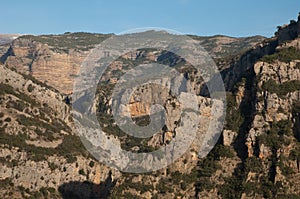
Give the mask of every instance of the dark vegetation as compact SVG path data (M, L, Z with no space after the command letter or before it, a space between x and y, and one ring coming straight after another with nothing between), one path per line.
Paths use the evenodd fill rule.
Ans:
M19 98L20 100L13 101L9 101L7 104L8 108L13 108L19 111L24 111L26 107L39 107L39 115L29 117L22 114L19 114L16 120L22 127L22 132L17 132L13 135L5 133L6 126L1 127L0 143L9 147L16 147L22 151L26 151L28 156L30 160L39 161L46 160L48 156L56 154L62 156L66 158L68 162L76 162L76 155L82 155L86 157L88 156L88 153L82 144L80 138L75 135L66 135L63 137L61 136L57 137L60 133L61 130L65 131L70 133L70 129L65 122L55 118L53 118L51 123L44 115L49 114L53 111L46 104L42 105L37 102L27 95L21 92L16 91L14 88L6 84L0 83L0 95L9 94L13 95ZM38 147L26 143L26 140L30 140L30 137L25 133L26 129L32 129L39 137L41 139L52 141L58 138L63 140L62 144L61 144L56 148L48 148ZM5 118L6 122L10 122L12 118ZM4 116L3 112L0 114Z
M79 32L75 33L67 33L60 35L38 35L40 36L27 35L21 36L20 39L29 39L33 41L42 43L47 44L52 48L54 48L54 50L68 52L69 49L74 49L86 51L91 49L96 46L95 45L99 44L103 41L113 35L111 34L98 34L92 33Z
M131 136L123 132L118 126L114 124L114 120L112 116L104 113L99 112L97 116L98 116L98 120L103 130L107 135L111 135L116 136L121 140L121 148L128 151L131 151L133 147L138 147L139 149L137 152L141 153L146 152L151 152L157 150L151 146L148 145L148 141L152 138L146 138L144 139ZM142 123L145 124L146 123L143 119Z
M288 48L284 48L279 50L275 53L270 55L267 55L261 58L261 61L266 62L271 64L272 63L277 60L283 62L288 63L294 60L300 60L300 50L294 47L290 47Z
M289 93L294 92L300 90L300 82L299 80L295 80L284 82L280 84L278 84L272 79L269 80L263 84L262 89L268 91L272 93L276 93L279 97L283 98L284 97Z
M223 50L219 52L215 55L212 56L215 58L227 58L232 57L243 54L246 51L254 44L262 41L266 38L259 36L252 36L254 37L237 38L233 38L237 40L222 45ZM200 41L201 45L206 51L211 52L216 46L217 48L217 44L216 42L218 38L231 38L223 35L218 35L205 37L201 36L187 35L190 36L192 39Z
M117 198L121 197L132 198L136 197L125 191L130 188L144 193L156 189L162 194L169 192L174 192L174 186L178 185L184 190L190 185L196 182L196 191L209 190L215 187L210 178L217 170L222 168L218 161L224 158L231 158L235 157L235 153L232 147L224 146L219 142L209 154L207 157L199 161L197 168L193 169L191 174L183 174L179 172L168 173L167 177L162 177L157 186L132 182L132 175L128 175L124 182L112 189L115 185L110 176L106 182L96 185L89 182L71 182L60 186L59 190L64 198L106 198L108 197ZM261 184L256 184L250 181L246 182L246 175L249 171L258 173L262 172L262 163L260 159L256 157L247 158L236 168L232 177L223 179L226 182L218 187L219 193L223 198L240 198L243 191L249 194L255 192L260 193L266 198L273 198L279 195L279 198L298 198L293 195L280 195L284 186L280 182L274 183L274 169L278 164L284 174L289 175L289 168L281 161L284 157L276 157L273 155L270 160L272 164L270 171L267 177L261 177ZM25 141L29 137L21 133L17 135L8 135L2 132L1 137L1 144L9 145L9 147L17 147L28 152L30 159L37 161L45 160L48 155L57 154L66 157L68 162L72 162L76 161L76 155L88 155L80 140L77 136L69 135L65 136L62 143L55 149L47 149L26 144ZM74 48L82 50L87 50L101 40L105 39L105 36L92 36L87 33L66 33L65 35L59 36L54 35L50 36L22 36L26 38L49 44L49 45L60 50L66 50L69 48ZM99 110L98 117L100 124L108 135L118 136L122 140L122 148L128 150L135 146L140 146L139 152L147 152L155 149L147 147L147 140L135 138L128 136L115 125L111 115L105 114L106 106L103 104L98 107ZM249 102L252 98L238 107L235 98L235 94L229 93L227 96L227 109L226 128L238 132L244 131L248 127L244 125L251 119L248 115L251 110L251 105ZM291 135L292 123L288 120L272 123L269 131L258 138L259 143L264 143L272 149L273 153L278 150L284 145L288 144L286 137ZM280 96L284 96L288 93L299 89L300 85L299 81L293 81L278 85L270 80L264 84L263 89L272 93L276 93ZM266 62L271 63L276 60L287 62L300 57L297 50L291 48L287 51L283 49L273 55L269 55L262 58ZM53 132L66 128L58 122L57 124L47 124L38 120L24 117L22 114L17 121L24 126L40 126ZM162 56L160 62L170 65L182 65L183 61L175 58L171 60ZM1 84L0 95L7 93L15 95L22 95L15 91L7 85ZM107 84L99 89L98 93L110 93L106 91L112 91L112 85ZM135 63L127 60L127 67L146 61L142 55ZM139 118L134 121L141 126L148 124L147 118ZM300 160L300 156L297 150L293 150L290 156L295 160ZM42 196L46 196L54 190L44 189L39 190ZM24 108L20 102L16 104L12 103L11 106L19 110ZM299 112L300 106L296 103L293 107L293 112ZM123 74L119 70L113 71L113 75L117 77ZM0 181L0 185L10 184L12 182L4 181ZM255 83L251 80L247 79L245 83L249 85ZM20 96L19 98L29 102L27 96ZM80 169L78 174L85 175L84 170ZM50 164L49 168L56 169L56 165ZM94 162L92 161L88 164L93 168ZM33 88L28 88L28 92L32 92ZM80 38L84 38L88 37L87 41ZM104 101L107 95L100 100ZM75 39L78 43L72 43ZM206 44L212 47L215 45ZM153 175L159 175L154 172Z
M5 145L6 145L10 148L15 147L19 148L19 150L27 152L27 154L28 158L34 161L40 161L47 160L48 155L49 156L56 155L62 156L66 158L68 163L72 163L76 161L77 160L76 156L81 155L85 157L89 157L89 153L88 152L83 145L79 137L75 135L66 135L63 139L63 141L58 147L54 148L49 148L39 147L32 145L26 143L25 141L30 138L27 135L20 133L16 135L10 135L6 133L1 133L0 135L1 139L0 140L0 144Z
M93 199L97 198L102 199L106 199L110 197L112 190L114 187L116 183L116 181L112 181L112 177L110 172L109 175L107 179L99 184L95 184L87 181L81 182L76 181L72 182L65 183L61 185L60 185L58 190L60 193L63 199L83 199L81 198L88 199Z
M239 131L240 126L244 120L244 119L241 114L240 109L235 99L235 95L231 94L232 93L227 93L226 103L227 103L225 128L229 130L231 130L237 132Z
M1 95L10 94L16 96L18 98L23 101L27 102L33 106L36 106L40 104L33 99L27 95L14 89L13 87L7 84L1 83L0 84L0 97Z

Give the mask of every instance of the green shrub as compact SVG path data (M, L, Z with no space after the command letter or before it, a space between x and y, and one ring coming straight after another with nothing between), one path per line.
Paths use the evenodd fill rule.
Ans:
M287 63L292 61L295 60L300 60L300 52L297 48L293 47L288 47L290 48L285 48L281 49L275 53L271 55L267 55L261 58L261 61L269 63L273 63L275 60L279 60L279 61Z
M243 188L246 194L248 194L248 195L253 193L253 192L255 193L257 189L257 183L253 182L246 182L243 186Z
M146 126L150 124L150 116L148 115L145 116L135 117L131 119L135 122L136 125L142 126Z
M233 151L230 146L226 146L219 144L215 146L212 152L214 154L215 158L215 159L219 159L223 157L231 158L235 156L234 155Z
M287 177L293 175L291 174L295 174L294 173L292 169L292 168L285 164L281 161L280 160L277 164L279 167L283 175Z
M48 165L51 171L53 171L58 168L58 166L52 162L48 162Z
M249 171L259 173L262 171L262 163L259 158L255 157L249 157L251 158L247 158L245 162L245 169L247 172L251 172Z
M183 179L184 175L178 171L174 172L172 172L171 175L172 181L176 183L174 184L180 184L180 183Z
M0 95L9 94L13 95L24 101L25 101L34 106L39 105L39 103L35 101L35 100L31 98L27 95L21 92L19 92L16 90L11 86L7 84L1 83L0 84Z
M271 126L270 132L272 135L272 133L280 135L291 135L292 131L292 121L290 120L281 120L277 122L273 122Z
M237 132L239 132L239 129L244 120L244 119L238 106L236 102L234 94L228 93L226 102L227 102L226 116L225 123L225 129L231 130Z
M32 126L38 128L44 128L50 137L52 134L53 133L58 133L62 130L69 131L69 127L63 122L61 121L53 120L52 123L47 123L34 117L27 117L24 115L19 115L17 119L18 123L22 125L27 127ZM53 132L51 133L49 135L49 132Z
M198 175L200 176L198 177L210 177L217 171L215 170L221 169L221 166L216 162L217 161L213 159L214 158L207 156L209 157L207 157L198 163L199 171Z
M94 161L90 161L89 165L92 169L94 167L95 163Z
M290 159L295 161L295 160L299 162L300 162L300 152L298 147L295 149L291 150L290 155L289 153L289 157Z
M276 93L279 97L283 97L287 95L288 93L298 91L300 88L300 82L299 80L295 80L282 83L283 84L278 84L272 79L270 79L263 84L262 89L268 91L272 93Z
M299 199L299 195L295 194L280 194L275 198L278 199Z
M240 198L241 196L240 192L243 190L242 184L238 184L232 179L227 179L229 182L224 185L218 187L218 192L222 197L224 199Z
M28 92L32 92L35 88L32 84L29 84L27 88Z
M264 144L272 148L273 149L279 149L281 146L286 145L288 144L288 140L285 139L284 135L291 135L292 131L291 132L292 126L292 122L289 120L280 120L282 121L274 122L271 125L271 129L265 134L258 136L258 140L259 144Z
M85 175L85 173L83 169L80 169L78 173L81 175Z
M272 148L273 149L279 149L282 144L281 139L282 139L282 135L281 137L276 134L263 134L257 137L259 145L264 144Z
M172 190L170 186L168 184L167 179L163 179L165 178L162 179L158 182L160 183L156 185L156 189L158 189L159 193L163 193L172 192Z
M0 182L0 187L9 187L15 185L11 182L13 181L9 178L4 178L6 179L1 179Z
M52 197L54 193L55 195L56 190L52 187L41 187L39 191L40 194L41 192L42 196L43 196L47 198L49 197L47 197L50 193L50 198L52 193Z
M76 161L77 160L76 155L81 155L85 157L86 157L90 154L88 152L83 145L79 137L74 135L66 135L64 138L62 143L56 148L47 148L39 147L32 145L26 143L25 141L29 137L25 134L10 135L6 133L1 133L0 136L0 143L8 145L10 147L17 147L21 149L22 150L27 152L28 158L34 161L39 161L46 160L48 156L56 154L62 156L66 158L68 163L72 163Z
M88 157L89 155L88 151L86 149L78 136L74 135L67 135L63 138L63 142L56 148L55 147L56 154L60 155L65 157L68 163L72 163L77 161L76 155L81 155L85 157Z
M22 101L18 100L14 101L10 100L7 104L7 108L13 108L21 112L27 107L29 106L27 105Z
M300 102L296 102L294 103L293 103L292 107L292 111L295 115L295 113L300 113Z
M3 120L6 122L11 122L11 119L12 118L8 117Z
M16 95L16 93L13 88L13 87L7 84L1 83L0 84L0 95L9 94Z
M215 185L211 180L209 177L200 177L196 182L196 189L199 191L210 190L214 188L215 186Z

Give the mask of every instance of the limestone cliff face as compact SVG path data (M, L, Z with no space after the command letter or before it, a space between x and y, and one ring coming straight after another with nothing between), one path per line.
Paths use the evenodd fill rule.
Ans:
M254 64L261 58L266 55L275 53L276 47L283 44L288 41L291 41L297 38L300 33L300 21L297 21L279 28L279 29L275 34L276 36L266 40L244 53L236 63L232 63L230 68L223 71L222 72L227 89L232 91L235 85L235 83L240 81L242 77L247 76L253 69Z
M32 80L25 77L9 69L2 65L0 67L1 75L2 73L3 77L0 82L4 84L6 84L12 87L25 95L29 95L35 100L33 101L38 101L39 103L48 107L52 109L56 114L59 119L69 124L70 124L70 110L68 106L64 101L64 97L53 89L52 90L47 87L41 85L33 79ZM37 114L39 114L39 110L37 110Z
M256 94L257 96L257 101L255 106L257 115L255 117L254 121L254 125L261 133L264 129L263 126L267 126L268 122L278 122L282 120L292 120L293 115L292 114L293 105L299 101L299 86L297 82L300 80L300 68L299 70L300 57L297 59L293 59L288 62L284 62L280 60L276 59L270 63L262 61L257 62L254 66L254 71L257 78L257 84L258 90ZM277 49L281 50L285 50L294 47L298 52L299 48L298 45L300 40L297 38L291 42L277 47ZM288 85L281 87L278 85ZM278 87L278 90L275 88Z
M294 150L298 150L298 136L295 130L297 127L296 121L298 117L298 113L294 109L295 104L298 104L300 100L300 71L297 65L300 61L300 57L291 58L288 62L285 62L279 58L269 62L257 62L254 66L254 70L256 75L257 87L257 91L256 93L257 99L255 104L256 110L251 128L247 137L246 145L248 146L248 156L255 156L255 150L258 154L258 157L271 167L275 163L270 163L272 158L276 157L278 159L274 162L281 162L275 168L273 172L274 178L274 182L281 182L285 184L284 186L288 193L293 194L299 194L299 185L295 181L299 179L297 163L299 164L298 160L291 158ZM298 44L300 40L297 38L288 44L284 44L282 39L281 41L282 45L278 46L279 53L283 51L288 51L292 48L299 52ZM279 134L280 144L276 145L269 143L271 142L275 142L276 138L272 137L275 133ZM289 170L291 174L287 174L285 170ZM282 38L291 38L281 35ZM290 50L289 55L293 54ZM271 139L268 141L263 139Z
M152 172L148 175L143 174L129 175L125 175L120 179L113 190L112 197L127 196L142 198L150 198L156 196L158 197L171 198L179 196L184 196L189 199L197 194L195 186L196 182L192 180L195 176L197 172L197 164L199 160L199 156L198 152L205 148L210 146L215 141L211 140L205 143L205 136L212 138L218 135L208 129L211 120L217 122L221 118L222 106L222 102L199 96L193 98L187 93L182 93L177 97L170 95L169 90L176 88L176 81L180 81L180 77L177 80L161 81L159 85L155 84L151 84L141 85L132 93L130 103L120 108L122 116L130 115L137 125L143 126L150 122L145 116L150 116L150 107L155 104L159 104L165 109L165 125L159 132L147 139L139 139L120 133L115 126L108 118L111 118L111 105L116 106L119 101L107 99L103 92L107 87L99 88L99 99L106 99L104 100L99 100L98 110L100 110L102 120L99 120L104 130L108 130L107 133L120 141L120 144L123 150L139 152L147 152L166 147L170 142L175 140L182 136L186 139L190 139L189 136L190 132L186 132L186 129L182 127L186 121L184 119L184 115L190 113L182 111L190 106L190 111L195 110L199 115L190 114L194 121L199 120L195 138L192 144L183 155L167 168ZM175 176L177 182L173 181L172 176ZM218 108L213 108L212 104L217 105ZM135 166L129 162L127 166ZM134 182L139 185L133 186ZM166 190L177 190L176 192ZM103 105L103 101L108 102ZM187 84L191 84L188 80ZM231 170L227 174L230 175ZM144 191L144 187L148 187ZM176 147L174 142L174 148Z
M97 89L97 96L90 110L97 113L99 122L107 137L124 150L140 153L153 151L165 146L181 134L187 134L180 126L182 123L180 111L196 101L197 109L202 122L197 128L197 136L190 148L176 161L166 168L145 174L134 174L122 173L107 167L93 159L83 147L79 138L74 135L73 122L70 116L70 105L66 104L62 94L21 73L27 73L65 93L70 93L73 79L88 49L78 46L67 49L50 40L47 36L40 36L38 41L29 36L15 40L10 49L2 58L6 66L0 66L0 72L6 77L0 80L0 127L1 133L0 146L0 179L5 188L0 189L0 196L11 198L10 194L17 198L33 196L39 192L49 194L53 198L76 196L78 198L108 197L115 198L291 198L296 198L300 195L299 174L300 157L299 152L300 144L300 103L300 73L299 22L293 22L289 25L281 27L273 38L265 40L240 56L237 61L233 60L230 66L226 66L222 73L228 94L226 123L221 137L216 144L213 150L204 158L198 157L199 145L203 140L202 134L207 133L208 123L219 110L212 110L212 100L200 92L203 82L199 74L191 74L184 69L187 64L167 53L157 50L139 50L125 55L115 61L105 73ZM128 104L122 106L121 113L129 115L134 123L142 126L149 123L149 116L152 104L160 104L166 112L166 124L158 133L148 139L140 139L127 135L117 127L112 116L111 106L120 102L111 99L112 91L120 75L140 63L148 63L154 61L170 64L175 67L180 63L184 65L182 77L169 81L160 80L162 86L152 85L142 85L133 92ZM198 94L194 102L186 92L176 97L169 92L172 86L179 86L184 75L190 87L183 85L188 91L194 91ZM222 45L234 43L235 39L217 37L208 39ZM224 48L217 47L212 49L217 58ZM72 35L68 34L62 36L53 36L54 40L61 37L74 39ZM16 72L9 68L16 68Z
M30 39L25 39L21 38L16 40L15 40L5 56L5 64L11 68L15 68L22 73L31 75L40 81L44 82L52 86L61 92L65 94L69 94L72 92L73 84L73 79L75 78L79 68L86 55L87 52L79 52L71 49L66 52L65 51L57 52L49 47L48 44L40 43Z
M40 193L44 191L44 194L53 194L52 198L59 198L58 191L59 187L70 182L78 182L88 180L96 185L104 182L110 177L115 178L120 174L99 163L89 155L82 145L80 140L75 133L73 122L70 112L70 105L66 104L64 96L54 89L42 84L33 78L20 74L0 64L0 72L2 76L0 80L0 141L0 182L4 185L0 187L1 198L17 198L28 197Z
M243 174L237 176L244 176L244 192L240 191L235 197L242 198L266 198L283 196L288 198L298 196L299 194L299 183L295 183L299 178L299 161L298 156L299 144L298 125L299 117L300 71L299 66L300 58L299 37L298 39L300 23L292 21L291 24L281 27L276 34L276 36L244 54L239 61L223 72L225 82L229 91L233 91L234 106L238 109L230 108L229 114L227 122L237 121L237 128L233 128L233 125L226 125L228 129L223 131L223 141L224 145L230 144L235 147L242 162L241 166L244 170L236 168L236 171L242 171ZM219 189L222 196L226 196L221 187ZM266 182L271 183L264 188ZM265 189L275 189L271 192ZM236 114L230 111L237 110ZM226 187L226 180L223 186ZM230 194L231 198L235 194Z
M1 61L10 68L14 68L21 73L30 74L37 79L50 85L65 94L70 94L73 89L73 82L81 65L81 64L89 52L89 50L111 35L80 33L67 33L62 35L50 35L32 36L28 35L22 36L12 42L11 46L6 53L2 53L1 57ZM236 51L248 49L258 42L263 40L263 37L234 38L223 36L216 36L212 37L195 37L196 40L199 40L199 44L205 47L208 52L215 58L221 59L233 54L237 53ZM162 54L162 51L150 52L146 50L138 50L122 56L126 60L145 59L149 61L157 61ZM114 62L115 67L120 69L120 65L127 65L122 60L118 62L120 63ZM113 78L114 74L108 73L108 79L115 81ZM209 47L217 45L219 49L212 49ZM173 64L177 61L174 58ZM3 50L8 49L3 47Z

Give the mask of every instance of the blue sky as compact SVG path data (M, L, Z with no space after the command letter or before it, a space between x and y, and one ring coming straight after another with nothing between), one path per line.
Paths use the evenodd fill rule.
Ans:
M201 35L212 35L221 34L240 37L244 36L257 35L272 36L278 25L289 23L290 19L296 19L300 8L300 0L254 0L250 1L240 0L134 0L88 0L84 1L68 0L51 0L47 1L39 0L10 0L0 2L0 14L1 20L0 33L44 34L60 34L68 31L73 32L83 31L87 32L110 33L119 33L130 29L148 27L158 27L172 29L182 33L187 33Z

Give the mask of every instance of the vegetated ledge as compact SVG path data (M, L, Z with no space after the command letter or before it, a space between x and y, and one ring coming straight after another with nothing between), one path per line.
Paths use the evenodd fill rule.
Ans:
M280 84L277 84L274 79L270 79L263 84L262 89L271 93L276 93L279 97L283 98L284 97L289 93L294 92L299 90L300 86L300 80L295 80L284 82Z

